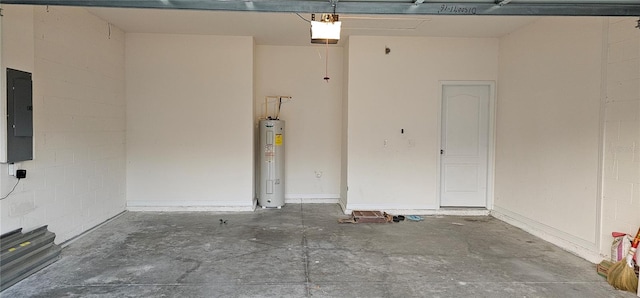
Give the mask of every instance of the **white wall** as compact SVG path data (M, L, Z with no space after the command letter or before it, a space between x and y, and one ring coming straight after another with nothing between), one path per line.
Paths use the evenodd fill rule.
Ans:
M498 39L378 37L351 36L349 40L348 99L348 196L347 209L439 209L437 190L439 147L440 80L497 80ZM385 47L390 47L390 55L385 55ZM404 128L404 134L399 133Z
M35 155L34 161L21 162L20 168L27 169L27 178L23 180L12 195L0 203L3 232L21 227L27 230L43 225L49 225L49 229L57 234L56 242L60 243L79 234L124 210L125 200L125 166L124 37L123 32L117 28L110 25L80 8L56 7L23 7L3 5L3 67L12 67L33 71ZM0 168L0 178L4 195L14 183L14 178L7 176L6 164Z
M239 210L249 210L253 208L253 111L253 38L195 35L140 34L126 34L127 151L127 203L130 209L139 207L146 210L167 208L190 209L207 208Z
M34 67L34 15L32 6L12 5L2 5L3 15L0 19L1 27L1 45L0 62L2 74L6 74L6 67L33 73ZM33 212L36 208L33 197L22 191L21 187L14 190L14 195L0 202L0 232L2 233L22 227L22 222L26 220L25 215ZM17 181L15 177L8 175L8 165L3 163L0 167L0 191L1 197L7 196ZM6 141L7 135L7 121L0 121L0 140L4 140L0 146L0 160L6 161L7 147ZM7 114L6 97L6 76L2 75L0 81L0 105L2 118L5 119ZM32 227L37 227L35 223L30 223ZM34 119L37 114L37 108L34 112ZM32 173L28 173L29 178Z
M500 69L497 111L497 131L495 185L495 215L517 225L558 238L577 251L596 252L598 186L599 154L602 36L602 18L557 18L545 17L500 39Z
M0 62L2 73L6 73L6 68L10 68L33 73L34 65L34 34L33 36L34 24L33 7L21 5L3 5L2 7L8 12L0 19L0 24L2 29L1 34L2 44ZM6 162L7 158L7 146L6 141L0 142L0 162ZM6 91L0 92L0 106L2 110L2 115L6 117ZM0 121L0 140L6 140L7 136L7 132L6 121ZM1 90L6 90L6 79L3 75L0 84ZM3 174L7 172L6 165L1 165L0 170ZM10 186L6 191L9 192L15 180L11 179Z
M607 45L608 54L605 62L606 72L605 85L606 89L605 118L604 166L602 212L602 230L600 252L604 255L609 255L612 231L619 231L634 234L640 226L640 31L636 27L638 18L612 18L607 21Z
M329 82L325 82L325 46L270 46L260 45L256 47L255 59L256 65L255 104L256 114L259 118L263 113L265 96L292 96L293 100L284 102L279 118L286 121L285 146L285 197L288 202L304 201L309 202L319 202L336 201L340 196L340 170L341 164L340 153L342 118L341 120L343 76L342 48L329 47ZM269 110L274 112L274 106L270 104Z

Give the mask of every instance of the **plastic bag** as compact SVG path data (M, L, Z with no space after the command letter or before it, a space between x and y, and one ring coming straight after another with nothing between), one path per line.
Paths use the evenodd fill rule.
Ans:
M613 240L611 247L611 261L615 263L625 258L625 257L629 250L631 246L632 240L631 236L627 234L619 232L612 232Z

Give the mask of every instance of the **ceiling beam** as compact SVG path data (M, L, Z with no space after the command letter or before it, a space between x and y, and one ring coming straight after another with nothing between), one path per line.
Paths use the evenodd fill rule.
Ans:
M614 2L603 1L598 4L588 0L583 3L570 2L572 3L550 2L538 3L534 2L524 3L512 2L508 5L498 5L494 1L480 2L443 2L439 3L427 2L417 5L412 1L401 2L361 1L351 1L343 0L336 6L336 13L347 14L399 14L422 15L468 15L561 16L640 16L640 3ZM140 8L177 9L270 12L309 13L333 12L333 8L330 1L304 0L256 0L252 1L234 0L0 0L0 4L60 5L65 6Z

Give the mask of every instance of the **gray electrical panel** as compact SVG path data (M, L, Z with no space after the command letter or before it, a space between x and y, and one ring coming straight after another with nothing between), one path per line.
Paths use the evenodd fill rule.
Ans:
M31 73L7 68L6 78L7 82L7 162L11 163L33 159L33 111L32 88L32 77Z

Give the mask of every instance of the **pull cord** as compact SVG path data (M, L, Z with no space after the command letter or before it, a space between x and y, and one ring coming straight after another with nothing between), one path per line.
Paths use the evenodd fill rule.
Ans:
M328 84L330 77L329 79L328 72L328 68L329 50L328 45L330 40L326 39L326 47L325 64L325 75L324 79Z

